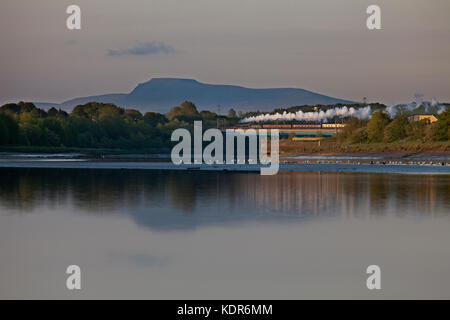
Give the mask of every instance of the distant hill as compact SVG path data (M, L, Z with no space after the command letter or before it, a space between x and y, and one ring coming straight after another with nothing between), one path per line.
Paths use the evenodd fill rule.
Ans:
M47 110L53 107L57 109L61 107L60 105L56 103L42 102L33 102L33 103L37 108L41 108L42 109Z
M128 106L124 105L124 100L127 95L128 94L106 94L104 95L92 96L76 98L61 103L61 106L64 110L71 111L74 107L78 105L82 105L91 102L92 102L112 103L122 107L126 107Z
M201 83L195 80L189 79L167 78L155 78L140 84L128 94L110 94L77 98L66 101L61 104L63 109L70 110L77 105L89 102L96 102L113 103L122 107L138 109L142 112L153 111L165 113L175 106L186 100L194 102L200 110L216 111L219 104L224 111L230 108L242 111L270 111L276 108L285 108L297 105L309 105L320 104L324 105L342 103L355 103L351 101L334 98L302 89L286 88L254 89L231 85L218 85Z

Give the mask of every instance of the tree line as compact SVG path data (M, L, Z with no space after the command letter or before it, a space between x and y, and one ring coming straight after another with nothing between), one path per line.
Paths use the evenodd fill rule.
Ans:
M450 139L450 109L448 108L443 112L435 117L439 120L432 123L427 119L417 121L409 121L408 117L404 115L397 115L393 120L382 110L375 112L372 116L370 120L362 120L355 118L350 118L346 120L346 125L338 135L338 142L351 144L362 143L389 143L402 141L403 142L412 141L426 143L424 142L447 141Z
M208 111L198 111L195 105L191 102L185 101L179 106L174 107L166 114L151 112L143 114L137 110L121 108L112 104L91 102L83 105L76 106L71 113L53 108L46 111L36 107L33 103L23 102L6 104L0 107L0 145L37 146L87 148L141 149L146 148L162 148L171 146L170 135L175 128L184 128L192 130L194 120L202 120L204 128L216 127L217 123L223 126L235 124L238 120L234 110L230 110L228 117Z
M241 114L231 109L226 116L207 111L198 111L196 106L191 102L185 101L181 105L174 107L166 114L151 112L143 114L137 110L131 109L126 109L107 103L99 103L93 102L77 106L69 113L60 109L52 108L47 111L36 107L33 103L23 102L6 104L0 107L0 146L37 146L83 148L129 149L144 149L167 148L174 144L170 141L171 133L178 128L185 128L192 131L194 120L201 120L205 129L215 127L219 124L222 128L237 124L240 118L248 116L253 113ZM438 122L430 123L426 120L410 122L404 113L392 119L383 111L382 105L377 105L377 110L372 116L370 120L362 120L354 118L347 118L345 127L337 136L337 142L350 144L361 143L389 143L399 141L448 141L450 137L450 108L437 116ZM287 111L295 111L300 107L293 107ZM326 106L331 108L336 106Z

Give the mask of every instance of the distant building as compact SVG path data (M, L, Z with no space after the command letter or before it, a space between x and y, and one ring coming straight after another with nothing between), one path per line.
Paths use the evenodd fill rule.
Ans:
M427 120L430 124L439 120L433 115L411 115L413 116L409 116L408 119L410 122L414 122L423 120Z

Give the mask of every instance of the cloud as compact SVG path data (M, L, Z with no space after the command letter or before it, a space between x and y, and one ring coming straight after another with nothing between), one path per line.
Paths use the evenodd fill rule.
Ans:
M140 42L135 46L131 48L115 50L109 48L107 55L110 56L136 55L140 56L141 55L167 54L175 53L175 49L172 46L168 45L163 42L159 41L152 41L143 43Z

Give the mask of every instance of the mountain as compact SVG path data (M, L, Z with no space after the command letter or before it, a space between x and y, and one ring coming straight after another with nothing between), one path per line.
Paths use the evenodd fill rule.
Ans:
M60 104L65 109L71 109L77 105L95 101L96 102L113 103L122 107L138 109L143 112L154 111L164 113L186 100L194 102L199 110L216 111L219 104L224 111L230 108L242 111L271 111L276 108L285 108L293 106L321 104L323 105L341 103L345 104L355 102L334 98L302 89L290 88L253 89L239 86L206 84L190 79L166 78L155 78L140 84L128 94L109 94L71 99Z

